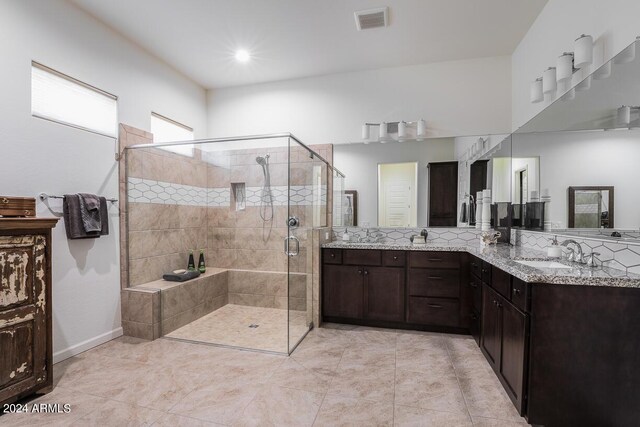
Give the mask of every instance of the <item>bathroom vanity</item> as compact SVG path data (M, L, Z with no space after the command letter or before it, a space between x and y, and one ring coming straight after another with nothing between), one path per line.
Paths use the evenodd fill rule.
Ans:
M334 242L322 246L322 309L324 321L399 328L466 333L473 335L490 365L517 409L531 424L551 426L562 425L632 425L640 416L640 408L637 404L640 370L636 369L636 359L640 351L640 339L637 334L640 327L640 276L618 270L571 265L560 269L527 267L526 260L543 259L543 254L537 251L505 246L480 249L475 245L353 244Z

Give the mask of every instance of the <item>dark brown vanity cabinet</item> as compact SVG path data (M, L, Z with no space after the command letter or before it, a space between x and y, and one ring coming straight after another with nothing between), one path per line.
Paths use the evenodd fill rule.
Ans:
M528 329L529 315L523 312L509 300L512 291L511 282L512 277L501 270L493 267L491 284L483 283L482 288L482 313L480 346L483 353L497 375L520 414L524 411L525 399L526 371L528 344ZM505 292L498 292L496 288L500 289Z
M379 321L400 322L404 321L405 286L404 251L357 250L323 249L323 314L325 318L336 320L372 320Z

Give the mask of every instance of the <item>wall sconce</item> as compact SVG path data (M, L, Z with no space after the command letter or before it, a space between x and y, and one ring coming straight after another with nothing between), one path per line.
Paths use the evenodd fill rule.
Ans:
M558 57L556 67L556 78L558 83L570 82L574 72L578 70L578 69L574 67L574 53L566 52Z
M593 40L592 36L583 34L575 40L574 45L574 66L579 69L589 65L593 62Z
M542 77L538 77L535 81L531 83L530 92L530 101L533 103L537 103L543 101L543 81Z
M367 144L372 141L371 134L371 127L378 127L378 142L383 143L396 141L389 133L393 134L397 132L397 140L399 142L414 139L408 130L415 126L415 140L419 141L423 141L426 136L426 123L424 119L421 119L413 122L407 121L372 123L366 123L362 125L361 136L364 143Z
M631 120L631 115L632 111L640 111L640 107L636 106L625 106L623 105L617 109L617 115L616 119L618 126L629 127Z
M543 94L551 94L557 90L556 69L555 67L549 67L543 73Z

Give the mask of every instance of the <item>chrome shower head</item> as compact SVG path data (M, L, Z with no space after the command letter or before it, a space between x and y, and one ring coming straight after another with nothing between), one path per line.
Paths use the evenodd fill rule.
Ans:
M256 161L259 165L264 166L268 165L268 160L270 156L268 153L265 157L260 156L256 157Z

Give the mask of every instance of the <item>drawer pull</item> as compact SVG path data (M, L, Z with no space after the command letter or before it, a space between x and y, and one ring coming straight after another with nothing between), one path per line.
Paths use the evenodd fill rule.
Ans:
M487 273L491 270L483 269L482 269L483 274L484 273Z
M519 295L521 291L519 289L515 288L513 289L513 293L517 295L518 293Z
M479 265L475 263L471 263L471 265L473 268L477 268L478 266Z
M368 270L364 270L364 275L368 275L369 274Z
M442 261L442 259L434 258L429 258L428 260L432 262L438 262Z
M331 258L334 258L335 256L334 252L333 254L332 252L330 255Z
M472 313L470 317L471 317L472 320L476 320L478 319L476 315L474 314L476 313Z
M358 274L362 275L361 274L364 272L362 270L358 270Z
M8 204L9 202L8 198L3 198L2 201L3 204Z
M442 277L440 276L428 276L428 279L437 280L442 280Z
M442 305L434 304L430 303L426 305L430 306L428 307L437 308L442 308Z
M474 282L470 282L470 286L473 288L477 288L477 284Z
M393 256L393 260L398 260L398 257L397 256Z

